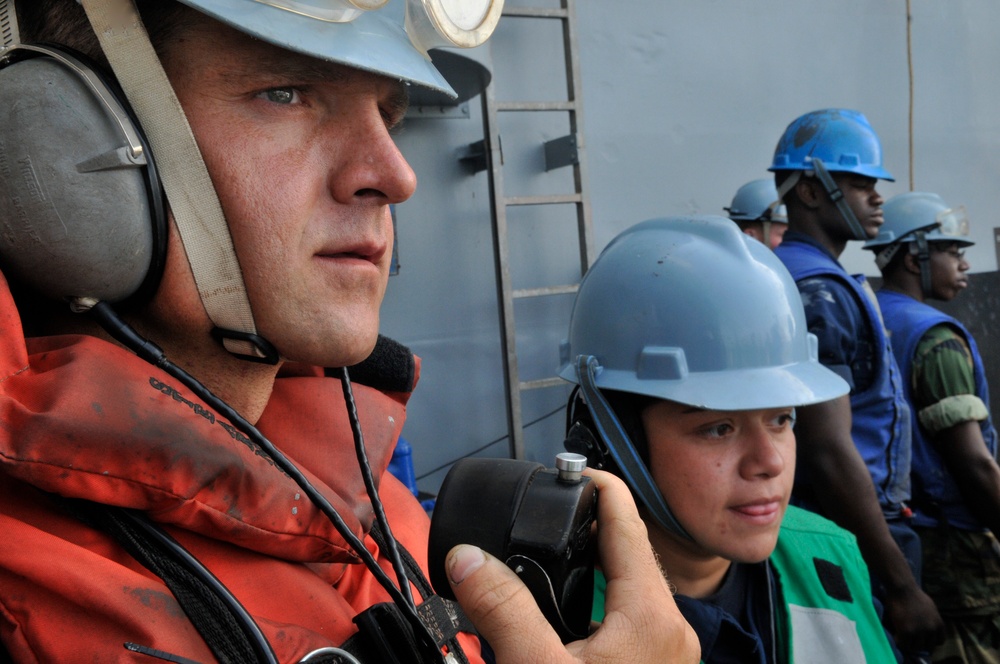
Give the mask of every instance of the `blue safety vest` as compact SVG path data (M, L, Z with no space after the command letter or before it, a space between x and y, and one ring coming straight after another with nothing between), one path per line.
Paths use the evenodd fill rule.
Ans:
M914 525L930 527L940 525L943 518L950 525L968 530L984 530L983 524L969 511L954 479L931 442L925 435L914 408L913 417L913 460L912 469L914 504ZM913 405L912 374L913 358L920 340L929 329L940 324L952 325L963 336L973 356L976 394L989 408L989 392L982 361L973 337L961 323L940 311L909 296L880 289L877 297L893 342L893 351L901 371L907 397ZM995 457L997 450L997 432L988 418L980 422L983 438L991 454Z
M910 495L911 439L911 416L900 374L879 314L875 304L862 288L864 276L850 276L837 261L821 248L804 242L785 240L775 251L797 283L813 277L824 277L838 281L850 290L875 336L874 380L864 391L852 391L850 397L852 416L852 438L870 472L881 508L888 518L898 517Z

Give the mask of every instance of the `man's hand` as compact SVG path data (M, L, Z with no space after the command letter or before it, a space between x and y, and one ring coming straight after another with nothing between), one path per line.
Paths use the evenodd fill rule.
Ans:
M902 652L916 652L928 650L943 639L944 623L930 597L921 590L902 551L893 539L878 502L871 476L851 437L852 417L849 397L845 395L830 401L799 408L796 425L797 449L800 466L807 474L825 514L839 525L855 534L859 547L873 578L885 588L884 608L886 616L885 621Z
M913 585L907 589L887 594L885 600L886 622L896 641L897 647L905 654L929 651L942 642L945 636L945 626L932 599L917 586Z
M459 545L450 551L445 565L455 596L467 614L493 649L500 664L524 662L649 662L666 663L699 662L700 649L696 634L680 614L653 554L646 531L626 486L612 475L588 469L588 474L598 486L598 548L603 570L608 582L605 620L587 639L564 645L543 616L526 586L500 561L473 546Z

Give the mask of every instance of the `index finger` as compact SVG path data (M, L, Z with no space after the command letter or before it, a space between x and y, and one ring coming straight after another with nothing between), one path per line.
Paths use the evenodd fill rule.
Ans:
M604 574L608 578L630 579L638 576L644 579L654 568L664 588L669 590L649 542L647 528L639 515L631 493L623 481L609 473L588 468L584 473L594 481L598 489L598 548Z
M607 584L605 596L605 614L603 624L585 641L568 645L571 652L584 655L584 661L698 662L700 654L698 638L677 607L667 582L653 552L645 525L640 517L628 487L619 478L604 472L589 469L586 473L598 487L598 507L597 524L598 550Z

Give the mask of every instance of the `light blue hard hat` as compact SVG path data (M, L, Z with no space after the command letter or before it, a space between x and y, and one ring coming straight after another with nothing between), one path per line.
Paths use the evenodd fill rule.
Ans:
M770 171L810 171L815 169L814 161L820 159L827 171L854 173L878 179L893 181L893 176L884 168L880 141L866 117L861 112L845 109L823 109L804 114L789 124L776 146Z
M723 208L733 221L767 221L788 224L786 208L781 204L773 178L764 178L748 182L739 188L733 198L730 206Z
M818 362L817 338L808 332L798 288L782 262L768 248L745 235L730 219L706 215L653 219L627 229L607 246L582 280L574 305L568 338L561 347L561 377L578 384L576 358L593 355L599 366L595 374L596 387L645 395L714 410L744 410L805 405L825 401L849 392L845 382Z
M666 502L632 440L602 391L613 390L664 399L711 410L746 410L798 406L830 400L850 391L845 381L819 363L817 338L808 332L800 296L790 273L770 249L743 233L731 219L706 215L651 219L620 233L604 250L582 280L573 306L568 339L561 344L561 377L578 385L599 435L625 480L659 526L683 538L692 539Z
M968 238L969 225L964 206L950 206L937 194L925 192L907 192L889 199L883 206L884 222L877 237L865 243L863 248L877 252L883 248L894 244L913 242L917 241L916 233L922 231L927 242L945 242L954 243L960 246L970 246L975 243Z
M433 65L427 53L428 49L440 46L470 47L483 43L493 31L500 16L504 0L388 0L303 0L180 0L185 4L250 35L285 49L406 81L454 96L454 90Z
M969 226L964 206L951 207L937 194L922 192L908 192L894 197L883 205L884 222L877 237L865 243L864 248L874 252L876 265L883 271L904 246L916 258L920 269L921 291L926 298L934 297L930 259L930 244L935 242L970 246L975 243L968 239Z

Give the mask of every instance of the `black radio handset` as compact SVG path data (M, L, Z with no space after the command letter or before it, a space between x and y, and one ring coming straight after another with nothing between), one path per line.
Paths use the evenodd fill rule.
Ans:
M432 520L428 554L431 580L436 592L444 598L455 599L445 572L445 558L452 547L461 543L476 545L506 563L528 587L546 618L565 643L588 637L590 623L597 540L590 534L596 514L597 491L593 482L579 473L586 467L586 458L578 454L562 453L557 456L555 469L546 469L541 464L518 460L470 458L460 460L450 470L439 491Z

